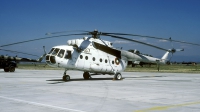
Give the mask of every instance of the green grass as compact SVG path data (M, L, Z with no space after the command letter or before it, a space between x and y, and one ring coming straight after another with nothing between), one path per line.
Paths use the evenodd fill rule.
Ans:
M175 64L173 65L160 65L160 69L159 72L172 73L200 73L200 65L185 65L179 64ZM157 67L157 65L153 65L150 67L146 65L147 66L141 67L139 65L135 67L132 67L128 66L125 71L130 72L158 72Z
M179 64L176 64L172 65L162 65L160 66L160 70L159 72L168 73L200 73L200 65L185 65ZM51 67L47 65L45 67L45 64L36 64L36 66L33 64L18 64L18 68L20 69L24 69L39 70L65 70L62 68L57 68ZM127 72L158 72L158 70L157 69L157 65L151 65L150 67L146 65L143 67L141 67L138 65L135 67L128 66L125 70Z

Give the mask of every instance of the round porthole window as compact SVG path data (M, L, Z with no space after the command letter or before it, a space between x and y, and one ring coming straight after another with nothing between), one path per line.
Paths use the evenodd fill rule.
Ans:
M84 58L82 57L84 56L80 55L80 59Z
M88 60L88 56L85 56L85 59Z
M108 62L106 58L105 63L107 63Z
M112 64L114 64L114 61L112 61Z

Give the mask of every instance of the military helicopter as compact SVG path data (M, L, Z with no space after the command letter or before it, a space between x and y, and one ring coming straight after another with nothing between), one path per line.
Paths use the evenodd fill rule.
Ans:
M144 66L142 65L149 65L149 66L153 65L157 65L157 69L159 72L160 63L158 63L159 61L157 60L166 60L165 64L169 65L170 63L170 61L173 55L174 52L175 54L175 51L184 51L184 49L173 49L171 50L175 50L170 53L172 54L169 60L168 57L168 56L170 52L168 51L163 55L161 59L156 58L151 55L145 54L140 53L139 51L135 49L136 50L128 50L128 51L138 55L142 59L134 61L129 61L129 62L128 64L133 66L131 67L136 67L134 66L139 65L142 67Z
M52 47L52 48L49 52L44 54L43 57L45 56L46 62L49 66L62 68L66 69L64 71L63 78L62 76L63 81L69 81L71 76L67 75L67 70L79 70L84 72L83 74L83 78L86 79L90 79L92 74L93 75L99 75L103 74L114 75L114 80L121 80L122 78L121 72L124 71L127 66L129 61L144 61L155 62L159 64L166 64L167 60L168 59L166 59L169 53L173 53L177 51L181 51L182 49L181 50L175 49L166 49L153 45L139 41L127 38L121 37L124 36L134 36L150 38L158 39L167 40L178 42L200 46L199 44L196 44L185 42L169 39L160 38L156 37L146 36L130 34L118 33L113 33L99 32L96 30L92 31L80 31L84 33L80 33L63 35L57 35L55 34L63 33L65 32L46 33L49 35L54 35L52 36L51 36L35 39L9 44L4 45L0 46L1 47L3 47L28 42L45 39L63 37L75 35L92 35L89 37L84 37L80 39L76 39L70 40L67 41L67 45L60 45ZM128 51L114 48L112 43L108 41L104 40L101 39L100 36L108 36L114 38L135 42L149 46L158 49L166 51L166 54L161 59L157 58L147 57L143 58L142 59L140 55Z

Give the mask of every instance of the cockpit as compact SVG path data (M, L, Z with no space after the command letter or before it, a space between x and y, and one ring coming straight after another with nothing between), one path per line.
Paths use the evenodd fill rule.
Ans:
M61 58L70 59L71 59L72 55L71 57L71 51L70 50L66 50L62 48L52 48L48 54L46 56L46 62L49 64L55 64L56 63L56 59L57 57L61 59Z

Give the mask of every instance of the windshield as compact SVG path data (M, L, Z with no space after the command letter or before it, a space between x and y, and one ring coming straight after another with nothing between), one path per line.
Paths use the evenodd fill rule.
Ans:
M60 49L56 48L52 53L52 55L57 55L57 54Z
M52 48L48 54L51 54L55 48Z

